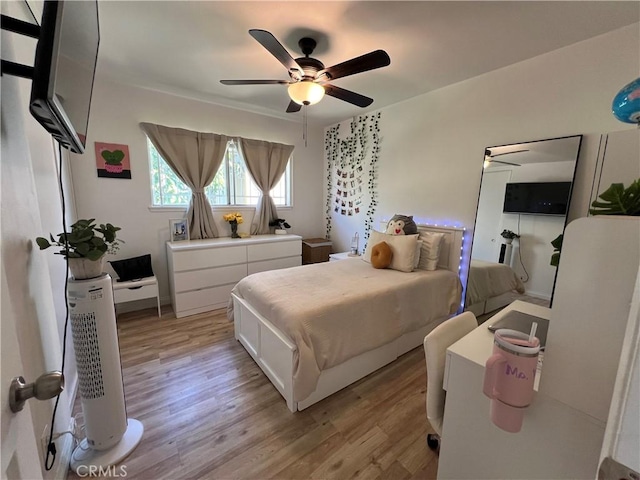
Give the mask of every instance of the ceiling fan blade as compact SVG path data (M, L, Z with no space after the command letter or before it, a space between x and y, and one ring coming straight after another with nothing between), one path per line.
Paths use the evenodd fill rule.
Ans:
M287 113L294 113L300 111L300 110L302 106L292 100L291 100L286 110Z
M489 162L492 163L497 163L509 165L514 166L522 166L519 164L513 163L501 161L490 159Z
M326 94L355 105L363 108L368 106L373 103L373 99L351 91L332 85L323 85Z
M221 83L225 85L245 85L278 84L282 84L287 85L291 83L291 82L283 80L220 80Z
M333 66L324 69L317 73L316 78L320 78L320 76L327 73L331 80L387 66L390 64L390 57L384 50L377 50L364 55L363 55Z
M519 153L526 152L530 151L527 149L519 150L508 152L493 154L492 155L491 150L487 149L485 152L485 156L487 156L493 158L498 156L514 154Z
M249 29L249 34L256 40L283 64L288 71L297 71L302 75L302 69L289 53L271 33L265 30L257 29Z

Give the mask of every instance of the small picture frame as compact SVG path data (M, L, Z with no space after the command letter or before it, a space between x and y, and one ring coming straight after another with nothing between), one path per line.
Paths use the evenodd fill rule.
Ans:
M169 230L171 242L176 242L189 240L189 231L186 219L169 219Z

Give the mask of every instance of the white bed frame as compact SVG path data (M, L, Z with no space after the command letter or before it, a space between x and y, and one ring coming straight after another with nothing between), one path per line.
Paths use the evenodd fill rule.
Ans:
M405 353L422 344L425 336L436 326L448 317L443 318L415 331L407 333L387 344L352 358L343 363L321 372L316 389L309 397L299 402L294 401L293 390L294 356L297 347L291 340L267 319L255 310L247 301L232 294L234 305L234 317L235 337L245 348L284 398L289 409L293 412L302 410L349 385L393 361ZM419 230L445 233L438 267L448 269L459 274L461 252L464 228L454 227L418 226Z
M513 301L513 292L508 292L497 296L489 298L485 300L465 307L465 310L472 312L476 316L491 312L498 309L503 307L509 304Z

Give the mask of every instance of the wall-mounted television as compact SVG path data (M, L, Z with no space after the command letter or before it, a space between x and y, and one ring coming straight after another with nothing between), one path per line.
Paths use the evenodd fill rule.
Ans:
M508 213L550 215L566 215L571 189L572 182L527 182L525 183L507 183L505 194L503 212Z
M83 153L85 148L91 100L100 39L97 1L73 1L45 1L43 10L40 34L36 50L30 105L30 111L39 123L63 146L77 153Z

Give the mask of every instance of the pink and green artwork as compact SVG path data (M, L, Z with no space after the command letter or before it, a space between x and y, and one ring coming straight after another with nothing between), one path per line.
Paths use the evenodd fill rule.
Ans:
M95 142L95 147L96 161L98 177L107 178L131 179L130 163L128 146L126 145L99 142Z

